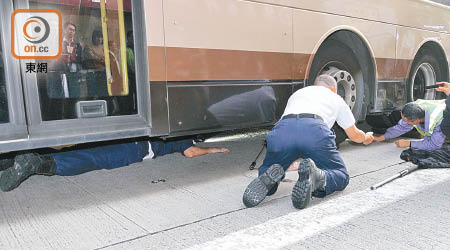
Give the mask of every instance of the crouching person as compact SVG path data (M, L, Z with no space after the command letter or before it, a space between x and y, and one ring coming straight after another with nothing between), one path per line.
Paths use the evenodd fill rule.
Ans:
M392 139L397 137L414 129L414 128L424 137L423 140L413 141L402 139L395 141L396 147L405 148L410 148L422 150L436 150L441 148L445 141L446 137L441 129L441 125L443 118L443 111L446 109L445 100L419 100L408 103L402 108L401 115L402 119L395 126L388 128L385 134L374 138L375 143L388 139Z
M303 158L298 167L299 178L292 191L292 202L294 207L301 209L307 206L312 196L317 197L324 197L336 191L344 190L349 182L349 177L344 163L337 150L335 142L335 135L331 128L336 121L344 130L351 140L359 143L370 144L373 139L372 133L366 133L356 128L353 115L349 107L337 93L337 84L333 77L326 75L321 75L315 81L315 85L303 88L295 92L289 99L281 119L267 136L267 152L263 163L259 170L259 177L252 181L245 190L243 196L243 204L248 207L254 207L263 201L266 196L274 194L288 167L298 158Z
M30 176L36 174L69 176L76 175L95 170L106 169L112 169L126 166L143 160L177 152L181 153L186 157L191 158L212 153L229 152L227 148L214 148L216 147L205 148L194 146L192 140L180 140L167 142L159 141L141 141L96 147L80 150L75 150L44 155L40 155L35 153L30 153L18 155L13 159L4 159L0 161L0 170L4 170L0 177L0 189L3 191L10 191L17 187L26 179Z

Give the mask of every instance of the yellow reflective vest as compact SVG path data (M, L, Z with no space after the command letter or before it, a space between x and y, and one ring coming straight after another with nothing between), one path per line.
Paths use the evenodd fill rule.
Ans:
M446 108L445 99L441 100L425 100L419 99L415 101L414 102L424 109L429 116L428 128L423 128L428 131L426 132L418 128L420 127L414 125L414 126L419 133L424 136L431 136L433 132L433 131L437 124L443 117L443 112Z

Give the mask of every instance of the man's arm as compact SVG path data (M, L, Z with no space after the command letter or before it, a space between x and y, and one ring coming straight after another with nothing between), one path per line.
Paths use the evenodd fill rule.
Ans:
M353 141L358 143L362 143L366 145L371 144L374 138L372 132L365 133L357 128L355 125L355 120L352 113L350 109L347 105L342 98L338 97L341 103L340 110L339 108L338 113L336 121L341 128L343 128L347 136Z
M385 134L381 136L375 137L374 140L375 141L377 142L382 141L389 139L395 138L401 135L410 131L414 128L413 125L410 125L402 119L398 122L398 124L390 128L388 128Z
M366 145L370 144L373 140L373 137L372 132L365 133L357 128L355 125L353 125L348 128L344 130L348 137L353 141L358 143L362 143Z
M442 131L441 132L440 124L437 124L431 136L426 136L423 140L417 141L411 141L410 144L411 147L417 149L429 150L433 150L440 149L445 141L446 136L444 135Z

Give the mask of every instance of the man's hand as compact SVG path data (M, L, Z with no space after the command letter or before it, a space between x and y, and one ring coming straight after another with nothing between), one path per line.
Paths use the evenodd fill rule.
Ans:
M444 82L439 82L435 84L443 84L443 86L441 87L436 88L437 91L442 92L446 94L448 97L450 94L450 83Z
M395 141L396 146L401 148L405 148L410 147L411 143L410 141L402 139Z
M363 142L364 145L367 145L372 143L374 139L373 132L367 132L365 135L365 140Z
M384 135L380 136L375 136L374 138L374 142L380 142L385 140L385 139Z

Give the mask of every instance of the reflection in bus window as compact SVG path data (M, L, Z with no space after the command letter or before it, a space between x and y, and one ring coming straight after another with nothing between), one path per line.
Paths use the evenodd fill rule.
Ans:
M30 2L30 9L56 9L61 12L63 20L63 43L61 56L54 60L41 61L49 63L47 73L39 72L37 77L42 117L43 120L78 119L76 108L78 102L94 100L105 100L107 104L107 116L137 114L135 78L134 73L134 53L127 48L133 47L128 41L127 36L132 30L131 0L110 0L106 1L68 0L63 2L56 0L35 0ZM133 56L133 70L130 67L128 56Z
M6 87L6 82L5 75L3 57L3 51L0 43L0 123L5 123L9 122L9 118L8 105Z
M99 30L94 30L92 34L92 44L85 47L83 55L83 65L87 70L86 82L87 86L87 92L88 96L101 96L103 97L108 95L107 91L107 87L105 65L104 56L103 41L102 32Z

